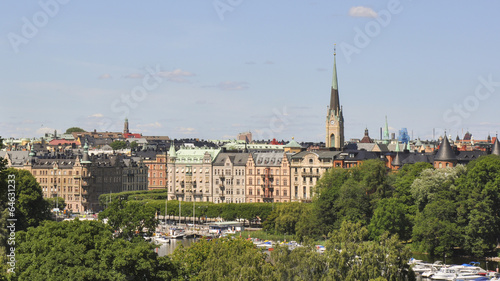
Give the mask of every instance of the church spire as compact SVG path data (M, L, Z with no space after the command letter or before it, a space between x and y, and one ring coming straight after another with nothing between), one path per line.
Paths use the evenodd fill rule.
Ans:
M338 90L337 72L336 67L336 48L334 45L334 60L333 71L332 84L331 93L330 106L330 110L333 111L334 115L336 116L339 114L340 110L340 106Z

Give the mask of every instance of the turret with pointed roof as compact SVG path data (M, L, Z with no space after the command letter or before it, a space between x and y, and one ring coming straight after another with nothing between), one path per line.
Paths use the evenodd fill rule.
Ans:
M434 160L443 161L456 161L457 159L455 154L452 148L446 135L445 135L438 151L435 157L434 156Z
M457 158L449 142L448 138L445 133L442 143L441 141L441 143L438 151L434 158L434 167L437 168L449 167L453 167L455 166L457 162Z
M500 143L498 139L499 138L496 138L492 148L492 150L491 154L492 154L500 156Z

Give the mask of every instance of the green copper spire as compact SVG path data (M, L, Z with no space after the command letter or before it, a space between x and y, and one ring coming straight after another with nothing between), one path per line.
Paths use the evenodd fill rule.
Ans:
M29 156L32 157L36 156L34 149L34 145L32 144L30 144L30 151Z
M334 61L333 72L332 85L331 92L330 107L330 111L333 111L334 115L338 117L340 110L340 106L338 90L337 74L336 67L336 50L334 46Z
M333 71L332 84L332 88L338 90L337 71L336 73L336 48L334 44L334 62Z
M386 119L385 122L384 134L383 138L386 140L388 140L390 138L389 135L389 131L387 117L386 115L385 118Z
M408 140L406 150L411 151L411 148L410 143Z
M397 141L396 144L395 152L400 152L399 141Z
M175 158L177 157L175 149L175 145L173 141L172 142L172 143L169 150L169 154L171 158Z

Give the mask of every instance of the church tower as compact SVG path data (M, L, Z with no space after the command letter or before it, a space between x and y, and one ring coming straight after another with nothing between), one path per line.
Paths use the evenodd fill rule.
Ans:
M334 58L333 75L331 91L330 103L327 114L326 121L326 141L325 143L327 148L333 147L340 151L344 145L344 121L342 111L342 107L340 106L338 88L336 66L336 52L334 47Z
M128 118L125 119L124 128L124 132L122 133L126 134L129 134L129 125Z

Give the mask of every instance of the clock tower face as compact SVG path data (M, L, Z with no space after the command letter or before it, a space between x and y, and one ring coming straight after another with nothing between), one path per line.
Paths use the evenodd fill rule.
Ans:
M331 120L330 123L332 125L334 125L335 121L333 120Z

